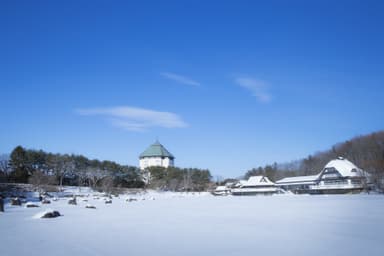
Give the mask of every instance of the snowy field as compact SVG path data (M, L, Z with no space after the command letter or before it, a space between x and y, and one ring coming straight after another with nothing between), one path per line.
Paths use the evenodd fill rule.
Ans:
M64 255L86 256L111 255L221 255L377 255L384 256L384 196L380 195L287 196L223 197L214 197L208 194L152 194L113 198L113 204L105 204L103 198L98 199L90 196L85 203L80 197L76 206L67 204L68 199L62 198L48 205L42 205L38 208L30 208L6 205L6 212L0 214L0 255L7 256L37 255L41 256ZM63 216L52 219L41 219L36 217L47 208L59 211ZM136 197L139 201L125 202L128 197ZM86 203L94 205L97 209L85 209Z

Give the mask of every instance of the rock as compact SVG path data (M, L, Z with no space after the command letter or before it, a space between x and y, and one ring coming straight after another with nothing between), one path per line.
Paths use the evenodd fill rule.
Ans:
M16 197L17 198L12 198L11 201L11 205L16 206L21 206L21 200L20 199Z
M105 204L112 204L112 200L107 200L106 199Z
M53 196L47 192L43 192L42 195L42 196L52 198Z
M76 197L71 198L73 199L68 200L68 204L73 205L77 205Z
M61 216L61 214L57 211L51 211L53 212L48 212L44 214L41 218L55 218Z
M4 212L4 201L2 196L0 194L0 212Z
M130 198L126 199L127 202L131 202L136 201L138 200L135 198Z
M32 202L27 202L25 205L25 207L30 208L35 208L40 206Z
M88 204L87 204L85 208L94 209L96 209L96 207L92 205Z
M51 201L47 199L44 199L40 202L43 204L50 204L51 202Z

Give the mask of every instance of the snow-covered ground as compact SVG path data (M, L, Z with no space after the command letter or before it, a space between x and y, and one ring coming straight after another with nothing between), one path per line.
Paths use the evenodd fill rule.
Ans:
M20 256L25 255L54 256L142 255L242 255L384 255L384 196L380 195L284 196L214 197L208 194L184 194L166 193L160 194L153 192L148 194L113 198L113 204L105 204L104 199L91 196L77 199L78 205L67 205L68 198L63 198L38 208L30 208L6 205L6 211L0 214L0 256ZM59 211L63 216L52 219L41 219L37 217L48 208ZM86 204L95 205L96 209L85 209ZM127 202L126 198L137 198L138 201Z

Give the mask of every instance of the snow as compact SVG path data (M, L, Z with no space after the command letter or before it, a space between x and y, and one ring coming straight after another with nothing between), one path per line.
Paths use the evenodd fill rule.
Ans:
M270 255L382 255L383 250L382 235L384 228L384 195L336 195L328 196L288 195L231 197L214 197L206 193L161 193L151 192L146 194L127 195L113 198L113 204L105 204L102 195L97 199L93 199L93 195L88 196L89 203L97 207L96 212L85 208L86 203L79 199L77 206L67 204L67 198L61 198L47 206L42 204L40 208L29 208L6 205L5 212L0 215L0 256L18 256L31 255L48 256L55 255L59 256L130 255L168 255ZM51 209L59 211L63 216L52 219L39 219L42 213ZM126 202L126 198L135 198L139 200L131 204Z

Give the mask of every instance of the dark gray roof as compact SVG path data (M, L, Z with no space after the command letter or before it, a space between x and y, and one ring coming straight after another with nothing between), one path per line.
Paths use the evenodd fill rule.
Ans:
M147 148L144 152L140 154L140 159L146 157L167 157L171 159L174 159L174 156L161 144L157 141L156 142Z

